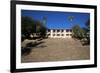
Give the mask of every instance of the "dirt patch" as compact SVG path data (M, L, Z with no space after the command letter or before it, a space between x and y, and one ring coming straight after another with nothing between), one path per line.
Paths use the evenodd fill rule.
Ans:
M52 39L48 38L50 39L44 39L40 41L37 42L44 42L37 45L38 46L34 46L32 47L31 45L31 50L27 55L23 55L21 56L21 60L22 64L24 62L40 62L55 61L60 61L75 60L83 60L90 59L90 47L89 45L83 46L80 42L79 40L75 40L71 38L66 39L62 38L64 39ZM34 43L34 41L32 40L28 40L23 42L26 43L30 41ZM21 44L24 45L25 47L25 44Z

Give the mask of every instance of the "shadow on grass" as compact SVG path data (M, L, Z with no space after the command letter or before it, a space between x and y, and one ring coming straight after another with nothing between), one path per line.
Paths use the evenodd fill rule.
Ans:
M37 48L37 46L42 48L47 47L45 45L41 45L41 44L46 42L42 41L39 41L37 42L31 42L26 44L26 47L22 47L21 50L21 55L26 55L30 54L33 48ZM40 45L42 46L39 46Z

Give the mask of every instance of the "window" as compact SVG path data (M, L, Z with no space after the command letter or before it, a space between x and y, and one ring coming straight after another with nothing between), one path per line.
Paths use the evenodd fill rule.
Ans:
M60 34L57 34L57 36L60 36Z
M61 30L62 33L64 30Z
M52 31L55 32L55 30Z
M60 32L60 30L57 30L57 32Z
M50 36L50 34L47 35Z
M55 34L52 35L55 36Z
M50 30L47 31L50 32Z
M61 35L64 36L64 34Z
M69 32L72 32L72 30L69 30Z
M69 35L72 36L72 34Z
M69 34L66 34L66 36L69 36Z
M66 31L67 32L69 32L68 28Z

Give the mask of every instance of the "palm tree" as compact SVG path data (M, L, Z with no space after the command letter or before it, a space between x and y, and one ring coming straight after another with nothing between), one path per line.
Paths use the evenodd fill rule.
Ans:
M47 22L47 17L45 16L43 16L43 25L46 26Z
M73 21L74 17L75 16L68 16L68 19L69 21Z
M43 19L41 29L40 28L41 34L40 32L41 37L45 37L46 36L46 32L47 28L46 27L47 21L47 17L45 16L43 16Z

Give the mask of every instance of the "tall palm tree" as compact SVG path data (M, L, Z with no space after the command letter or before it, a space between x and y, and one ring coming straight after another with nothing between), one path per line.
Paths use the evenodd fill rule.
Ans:
M75 16L68 16L68 19L69 21L73 21L74 17Z
M47 22L47 17L45 16L43 16L43 26L46 26Z

